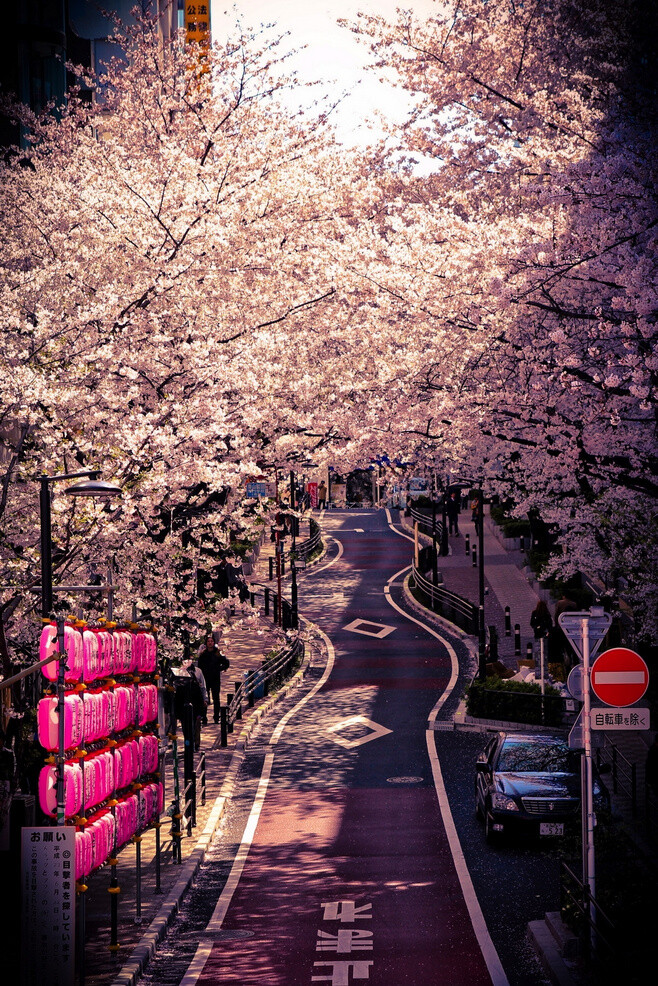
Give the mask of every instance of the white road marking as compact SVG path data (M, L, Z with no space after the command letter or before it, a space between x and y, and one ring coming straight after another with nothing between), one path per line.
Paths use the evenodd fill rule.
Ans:
M386 597L390 605L410 621L420 626L443 643L450 655L452 671L450 681L429 715L430 728L426 729L426 741L438 803L456 871L475 934L494 986L509 986L508 980L490 935L474 888L455 826L443 780L436 748L434 725L440 710L456 685L459 667L456 654L450 643L432 628L406 613L393 600L390 595L390 584L412 566L408 566L389 579L385 588ZM392 530L399 534L393 525L389 524Z
M351 740L338 735L332 735L331 738L337 743L347 749L351 749L375 739L391 733L393 731L388 728L376 723L362 715L354 715L343 721L328 728L327 732L332 734L337 733L341 730L356 725L362 725L369 729L369 733L356 739Z

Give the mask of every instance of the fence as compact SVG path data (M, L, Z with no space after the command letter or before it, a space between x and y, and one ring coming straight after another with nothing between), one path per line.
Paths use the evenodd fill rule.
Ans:
M614 924L592 896L588 888L576 875L566 862L561 861L560 893L561 897L561 914L565 924L577 934L580 945L580 958L590 973L605 968L610 969L619 965L620 957L618 953Z
M243 682L235 682L235 692L227 694L227 704L220 708L220 746L227 746L228 736L233 731L235 722L242 719L243 707L253 708L257 697L266 697L270 691L279 687L287 679L302 662L304 654L304 643L300 640L294 640L291 644L264 660L260 668L246 673Z
M478 634L478 606L440 585L436 585L423 575L416 567L414 562L412 569L413 586L417 594L421 596L419 600L422 604L460 627L469 634Z
M424 528L424 532L430 536L436 538L439 542L443 538L444 526L443 520L437 519L436 510L430 510L429 514L425 512L428 508L425 509L412 506L409 511L412 521L418 524L419 528Z

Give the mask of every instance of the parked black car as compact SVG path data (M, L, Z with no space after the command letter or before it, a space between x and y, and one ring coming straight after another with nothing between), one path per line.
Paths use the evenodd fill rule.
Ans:
M544 836L563 836L567 830L577 828L581 819L581 784L580 753L569 748L567 739L561 735L499 732L489 740L476 762L475 794L476 813L484 822L487 841L491 842L505 833L515 831ZM609 792L594 769L593 798L595 813L610 812Z

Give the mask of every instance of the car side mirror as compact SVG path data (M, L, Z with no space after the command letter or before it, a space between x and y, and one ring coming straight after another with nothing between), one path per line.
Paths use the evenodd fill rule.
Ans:
M476 771L486 771L489 765L485 754L481 754L478 758L476 762Z

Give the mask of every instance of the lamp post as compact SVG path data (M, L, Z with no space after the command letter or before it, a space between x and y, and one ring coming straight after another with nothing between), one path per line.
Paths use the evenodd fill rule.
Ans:
M479 598L478 613L478 678L483 681L486 677L486 643L485 620L485 589L484 566L484 499L482 481L479 481L477 495L478 499L477 516L478 558L478 594ZM476 484L472 481L467 479L461 479L454 485L472 487Z
M485 624L485 611L484 607L485 593L484 566L484 499L482 486L480 483L478 501L478 526L479 584L479 618L478 629L479 677L483 682L486 677L486 647Z
M49 485L60 480L86 479L67 488L65 492L69 495L87 497L105 498L121 493L121 488L99 480L100 470L86 470L73 473L52 476L42 475L39 480L40 484L40 532L41 554L41 587L42 617L47 619L52 611L53 601L51 510Z
M41 551L41 600L42 618L46 620L50 617L53 605L51 506L49 485L60 480L87 479L67 488L67 494L77 496L98 497L103 498L121 493L120 488L97 479L100 474L98 470L87 470L74 473L53 476L41 475L40 480L40 529ZM57 619L57 632L59 653L57 687L58 733L58 748L56 782L56 824L62 827L65 823L64 772L65 754L65 676L67 667L66 660L64 621L61 617Z

